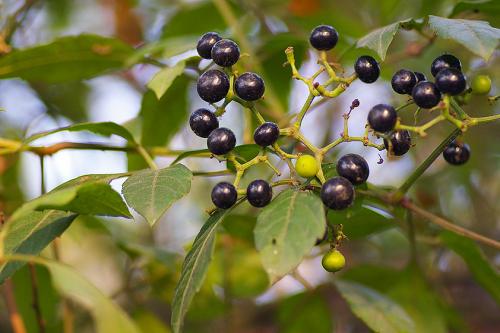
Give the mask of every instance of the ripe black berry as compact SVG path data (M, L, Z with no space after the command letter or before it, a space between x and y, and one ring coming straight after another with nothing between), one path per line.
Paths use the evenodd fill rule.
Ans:
M205 101L210 103L214 103L219 101L223 99L227 94L229 90L230 85L229 80L225 73L215 69L213 70L209 70L201 75L198 80L197 85L197 91L200 97Z
M353 185L349 181L349 180L341 176L337 176L326 181L323 185L321 191L321 198L324 204L331 209L336 210L340 210L344 209L348 207L353 203L355 195Z
M234 133L229 129L222 127L216 129L212 131L208 137L207 142L207 146L210 152L216 155L223 155L228 153L234 148L236 143L236 139Z
M368 164L364 158L359 155L355 154L346 154L339 159L336 166L337 173L341 176L347 178L352 184L357 185L364 183L367 179L369 175L369 168Z
M220 40L221 40L221 38L217 33L213 32L207 32L198 40L197 47L197 51L200 56L205 59L211 59L211 51L214 44Z
M470 148L467 144L454 141L447 146L443 152L443 156L445 160L449 163L453 165L461 165L465 163L469 160L470 154Z
M455 95L459 94L465 90L466 86L466 81L465 77L461 71L457 69L453 68L447 68L449 69L444 69L439 72L436 76L435 83L436 87L443 93L451 95Z
M426 108L428 109L433 107L437 105L441 98L441 93L437 88L434 83L427 81L423 81L416 84L412 91L412 96L414 101L416 105L422 108Z
M373 57L369 56L362 56L357 59L354 68L356 73L358 77L362 82L367 83L371 83L375 82L378 78L380 74L380 70L379 66L377 62Z
M405 69L401 69L394 74L391 81L391 84L394 91L399 94L411 94L413 88L417 82L417 78L413 72Z
M423 81L427 81L427 79L425 75L423 73L419 72L414 72L415 75L417 79L417 83Z
M254 135L254 140L257 145L264 147L271 145L275 143L279 137L280 133L279 128L276 123L270 122L266 122L261 125L255 130Z
M378 132L385 132L389 131L393 129L397 121L397 113L395 109L391 106L386 104L378 104L373 107L369 112L368 117L368 123L372 129Z
M255 207L263 207L267 205L271 201L272 197L272 188L269 183L263 180L254 180L248 185L247 190L247 198L250 204Z
M214 44L211 53L211 57L216 64L223 67L229 67L235 64L239 59L240 55L240 51L238 45L234 42L230 40L226 39L222 39Z
M448 54L445 54L438 57L432 62L431 67L431 72L433 76L435 76L442 70L448 68L455 68L459 70L461 70L461 63L459 59L452 55Z
M212 201L216 207L223 209L227 209L234 205L237 199L237 191L235 187L231 184L226 182L221 182L216 184L211 193L211 197Z
M249 101L254 101L259 99L263 96L265 89L264 81L260 76L254 73L247 72L239 76L235 81L235 91L238 96L244 100Z
M200 137L207 138L211 132L215 129L219 127L219 123L217 118L214 113L206 109L202 108L193 112L190 117L189 122L191 128L194 133Z
M331 49L335 47L338 41L338 34L336 30L332 26L324 25L320 25L313 29L309 39L310 43L315 49L320 50L326 51Z
M409 131L405 130L400 130L392 132L389 137L390 146L388 140L384 139L384 145L388 152L396 156L401 156L405 154L411 147L411 137Z

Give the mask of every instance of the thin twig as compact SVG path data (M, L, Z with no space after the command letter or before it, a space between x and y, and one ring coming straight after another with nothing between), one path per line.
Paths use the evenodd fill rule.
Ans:
M39 333L46 333L45 326L45 322L42 315L41 310L39 299L39 295L37 278L36 273L35 266L31 261L28 265L30 271L30 275L32 294L32 306L35 313Z
M4 291L4 295L12 329L14 333L26 333L26 329L22 318L18 310L17 305L14 294L14 286L10 278L5 281L3 287Z

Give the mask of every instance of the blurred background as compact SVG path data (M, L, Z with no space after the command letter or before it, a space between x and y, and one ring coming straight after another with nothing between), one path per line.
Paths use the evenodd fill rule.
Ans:
M459 1L414 0L410 2L391 0L245 0L223 1L104 0L73 1L69 0L4 0L0 2L0 21L3 25L21 8L29 8L12 36L10 45L18 49L47 43L62 36L86 33L115 37L137 48L151 48L151 55L169 65L196 55L195 44L200 35L211 30L240 42L234 30L241 29L250 44L252 54L243 54L242 67L253 71L257 62L268 85L278 97L275 104L262 106L264 117L278 121L299 110L307 95L307 86L291 80L290 68L281 66L286 60L284 49L293 45L303 75L315 73L317 54L308 47L309 32L318 24L332 24L340 34L339 44L330 55L332 62L340 59L347 75L352 73L354 60L361 54L376 55L369 50L351 48L356 40L376 28L404 19L434 15L486 20L498 28L500 13L498 1L491 1L490 9L454 11ZM351 223L343 247L348 269L338 275L368 285L399 302L417 323L418 332L500 332L498 294L495 298L478 284L461 257L443 247L436 238L438 230L415 218L417 246L412 248L400 211L382 215L368 210L344 223ZM203 287L187 315L186 332L365 332L371 331L353 315L319 263L328 245L317 247L298 269L314 290L287 276L271 288L253 245L252 229L257 211L245 203L230 217L217 241L215 258ZM195 178L190 194L174 206L152 229L137 215L136 221L106 218L79 217L58 241L62 261L74 267L134 317L144 332L169 332L170 304L186 250L206 218L205 210L210 206L208 192L221 178ZM142 139L141 126L152 92L145 86L159 69L153 65L139 64L125 70L86 80L53 84L12 79L0 80L0 138L21 139L35 133L80 122L112 121L124 125ZM440 157L410 192L419 205L467 228L500 240L500 174L499 121L472 128L460 138L471 146L472 158L463 168L450 167ZM489 74L493 81L492 95L498 94L500 60L498 49L487 64L455 42L438 38L434 43L419 50L423 38L415 32L399 32L382 65L382 78L370 86L357 81L341 97L318 106L305 119L303 131L312 142L319 145L333 141L342 130L342 115L356 98L361 102L349 120L352 135L362 135L368 110L377 103L405 104L406 97L392 93L389 79L400 67L422 72L429 77L431 60L446 51L460 57L465 75ZM164 115L149 135L151 144L181 150L204 149L206 144L186 127L189 112L206 105L195 93L196 72L187 74L188 81L153 107ZM349 152L364 155L370 166L370 183L396 187L451 132L448 123L433 127L425 138L414 138L415 148L398 160L358 143L343 144L334 149L328 160ZM94 173L117 173L142 167L127 153L65 150L45 159L45 181L48 190L79 175ZM41 177L38 156L27 153L17 156L0 156L0 208L7 216L23 202L40 195ZM37 267L43 312L48 332L62 332L62 301L51 285L48 273ZM26 267L14 275L15 297L29 332L38 332L31 302L29 273ZM63 132L35 141L40 147L63 141L123 144L120 138L107 139L88 134ZM232 104L220 123L235 130L239 145L247 141L244 112ZM475 117L499 113L498 104L490 105L486 97L472 96L465 110ZM70 303L76 332L94 332L88 312ZM209 171L222 169L216 160L186 159L190 170ZM12 332L3 299L0 303L0 332ZM482 249L494 269L500 267L500 254L488 248ZM268 169L256 167L243 180L243 185L263 174L270 176ZM227 5L238 19L236 28L221 9L221 3ZM414 109L409 108L402 115L405 123L414 124ZM167 166L173 158L157 158L158 165ZM164 133L161 122L177 122ZM419 123L433 117L421 112ZM120 180L111 183L119 190ZM52 257L50 247L43 254Z

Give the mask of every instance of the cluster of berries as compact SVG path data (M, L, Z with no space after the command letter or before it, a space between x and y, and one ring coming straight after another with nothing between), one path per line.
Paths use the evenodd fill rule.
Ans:
M234 80L234 92L230 91L231 86L229 77L225 72L217 69L210 69L200 76L197 83L197 92L204 101L211 103L219 102L229 94L233 94L245 101L252 102L261 98L266 90L263 79L255 73L247 72L240 75ZM208 109L202 108L192 112L189 120L190 126L194 133L203 138L207 138L207 148L213 155L225 155L232 151L236 144L236 138L233 132L229 128L219 127L217 116ZM216 33L208 32L201 37L197 45L198 54L205 59L210 59L216 64L224 68L232 67L239 60L240 52L238 45L231 40L223 39ZM248 185L246 194L249 202L256 207L264 207L272 200L272 188L266 180L255 180ZM227 182L220 182L213 189L211 195L212 201L218 208L227 209L235 204L238 194L235 186ZM258 127L254 133L254 142L263 148L273 144L278 140L280 133L278 125L272 122L266 122Z

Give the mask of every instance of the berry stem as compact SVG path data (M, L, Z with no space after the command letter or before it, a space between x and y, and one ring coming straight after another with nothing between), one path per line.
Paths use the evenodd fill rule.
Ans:
M157 170L158 168L158 167L151 156L150 155L142 145L137 145L136 147L137 151L143 158L148 165L152 170Z
M304 117L306 113L309 109L315 97L315 95L314 94L310 92L305 102L297 116L297 120L295 121L294 126L295 128L299 129L302 123Z

